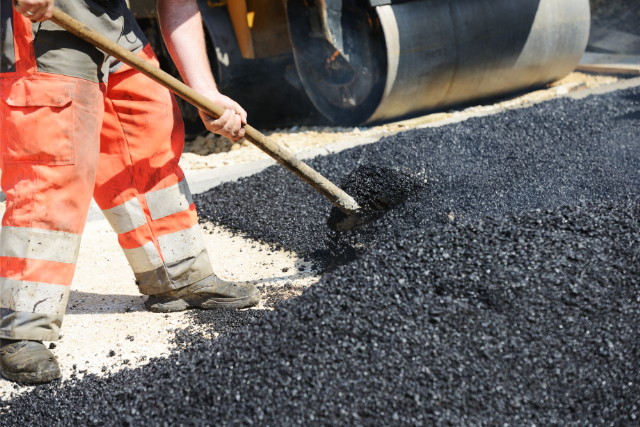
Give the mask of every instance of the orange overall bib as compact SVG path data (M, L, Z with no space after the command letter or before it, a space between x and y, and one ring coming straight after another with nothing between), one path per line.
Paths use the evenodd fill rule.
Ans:
M7 197L0 238L0 339L57 340L58 338L92 195L116 233L134 274L140 293L152 295L183 287L213 274L190 192L178 163L184 144L184 126L174 97L168 90L50 22L34 24L13 10L10 0L0 0L2 21L0 60L0 98L1 186ZM157 59L123 0L61 0L55 5L156 65Z

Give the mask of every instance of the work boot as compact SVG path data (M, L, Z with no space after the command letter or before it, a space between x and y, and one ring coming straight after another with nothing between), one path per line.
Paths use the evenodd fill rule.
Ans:
M3 377L11 381L22 383L35 384L46 383L61 377L61 373L59 365L55 356L46 347L42 342L38 341L0 339L0 372Z
M192 308L212 309L219 308L231 308L238 309L250 307L256 305L260 299L260 293L254 284L243 282L234 282L222 280L215 275L211 275L191 285L164 293L150 296L145 303L146 308L153 312L177 312Z

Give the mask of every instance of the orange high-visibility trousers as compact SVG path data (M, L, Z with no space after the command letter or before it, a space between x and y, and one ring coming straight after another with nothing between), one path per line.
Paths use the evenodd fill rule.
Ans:
M66 63L50 53L39 55L31 22L14 11L9 24L14 37L10 52L0 52L6 58L13 55L13 65L0 70L1 147L2 188L7 198L0 239L0 338L55 341L58 337L66 306L87 214L93 196L116 233L134 274L141 294L156 294L186 286L213 274L190 192L178 163L184 144L184 127L175 99L169 91L126 65L113 66L113 58L101 57L78 39L78 51L87 55L76 55L76 59L89 58L86 63L76 63L66 71ZM157 60L148 44L139 43L136 54L158 65ZM38 40L46 42L46 27L40 26ZM94 69L95 79L82 78ZM125 19L131 25L132 16L126 14ZM1 0L4 14L6 0ZM99 18L92 8L93 18Z

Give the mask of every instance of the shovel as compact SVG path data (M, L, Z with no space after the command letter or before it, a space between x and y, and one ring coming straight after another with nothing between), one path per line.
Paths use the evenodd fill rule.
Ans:
M204 112L215 118L219 118L226 110L214 103L180 81L80 22L55 7L51 21L110 55L140 72L163 86ZM347 216L344 220L332 227L337 231L345 231L360 226L369 221L362 209L354 199L311 167L298 159L291 153L248 124L244 126L245 132L245 138L292 172L325 197Z

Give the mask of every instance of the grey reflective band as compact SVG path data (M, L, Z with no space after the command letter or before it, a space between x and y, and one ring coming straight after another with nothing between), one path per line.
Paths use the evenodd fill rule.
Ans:
M57 341L63 319L63 315L40 314L27 312L16 311L5 308L0 308L0 338L19 340L28 340Z
M102 211L112 227L117 234L122 234L133 230L145 224L146 224L146 218L143 210L136 196L134 198L124 203L113 208L107 209Z
M163 262L157 249L153 242L149 242L141 247L132 249L123 249L125 255L134 273L142 273L151 271L163 266Z
M146 193L145 196L150 214L151 218L155 220L162 218L187 210L193 201L186 179L184 179L176 184L166 188Z
M140 293L147 295L153 295L163 293L189 285L213 274L211 263L206 249L204 249L195 256L187 258L174 263L168 263L154 270L141 273L135 273L136 280Z
M201 230L197 223L194 227L169 234L157 238L162 256L166 264L177 262L197 255L205 249L205 245Z
M81 235L77 234L49 230L17 227L3 227L0 233L0 256L7 257L42 260L72 264L76 263L80 247Z
M214 274L210 259L206 248L196 255L174 263L167 263L165 266L174 288L179 288L196 282L204 278Z
M64 315L70 291L70 286L33 282L4 278L0 278L0 307L10 309L14 311L56 315Z

